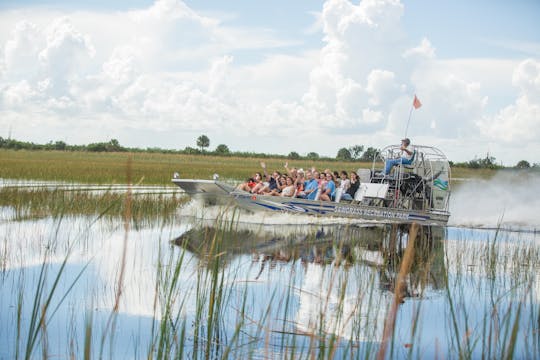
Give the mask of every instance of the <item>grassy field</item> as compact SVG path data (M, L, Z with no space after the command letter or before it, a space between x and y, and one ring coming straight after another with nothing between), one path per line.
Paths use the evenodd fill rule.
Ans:
M254 171L261 171L260 161L265 161L269 171L277 170L284 171L284 159L269 159L170 154L128 153L100 153L78 152L48 151L26 151L0 150L0 178L9 179L22 179L45 180L100 184L121 184L126 183L128 157L132 158L131 175L132 183L168 185L174 172L180 172L180 177L210 179L214 173L218 173L222 179L243 179L249 177ZM345 170L350 171L360 168L370 168L372 163L327 161L289 160L289 167L308 168L314 166L319 169ZM489 177L495 174L494 170L479 170L456 168L452 172L452 177Z

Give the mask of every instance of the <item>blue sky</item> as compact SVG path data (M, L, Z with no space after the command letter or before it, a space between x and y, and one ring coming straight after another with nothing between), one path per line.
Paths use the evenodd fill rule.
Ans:
M424 106L413 112L409 134L413 142L440 147L453 161L464 161L489 153L509 166L522 159L540 163L540 30L540 1L422 1L364 0L356 3L343 0L313 1L192 1L168 0L146 1L1 1L0 5L0 128L9 129L16 139L40 142L63 140L72 143L86 143L116 138L125 146L179 148L193 146L199 134L208 134L212 148L223 143L233 150L281 153L314 151L333 157L339 148L358 144L381 147L402 138L413 95L417 94Z

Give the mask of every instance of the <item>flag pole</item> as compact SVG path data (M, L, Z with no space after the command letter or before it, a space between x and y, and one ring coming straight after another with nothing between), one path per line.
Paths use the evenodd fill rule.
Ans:
M414 106L415 105L411 105L411 106L408 119L406 127L404 139L405 138L407 137L408 129L412 113Z
M417 109L423 105L421 103L415 94L413 101L413 102L411 105L411 106L407 123L405 133L405 138L407 137L408 129L410 121L412 114L413 109Z

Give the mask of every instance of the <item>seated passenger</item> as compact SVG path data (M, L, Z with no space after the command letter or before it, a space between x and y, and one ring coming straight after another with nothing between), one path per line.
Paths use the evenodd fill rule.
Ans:
M337 171L333 171L332 173L333 177L333 180L336 186L336 188L340 187L341 181L341 175Z
M318 188L318 183L317 178L319 177L319 173L316 170L312 172L308 170L306 173L306 177L307 177L306 181L304 185L304 190L300 197L305 198L312 200L314 200L315 199Z
M350 185L346 192L342 194L342 199L352 201L354 198L355 194L359 187L360 183L357 173L353 171L353 172L350 173L350 179L349 181Z
M327 173L326 176L326 183L323 189L321 186L321 191L320 198L318 198L322 201L331 201L331 200L335 194L336 187L334 182L332 173Z
M265 180L264 182L261 182L261 184L256 186L257 187L253 191L259 194L265 194L270 192L278 187L278 180L281 175L278 171L274 171L271 176L267 173L266 168L266 164L263 162L261 162L261 166L263 169Z
M289 170L288 163L287 161L284 165L284 167L286 170L288 175L292 177L294 181L294 179L298 176L297 175L298 170L294 166L291 170L290 168Z
M293 194L294 196L296 190L293 179L291 176L287 176L286 179L286 185L282 190L280 196L285 197L293 197Z
M393 166L400 164L407 165L412 164L413 152L409 147L410 145L410 139L406 138L401 140L401 144L400 151L401 149L401 154L399 158L391 159L387 159L385 163L385 168L383 172L385 176L389 174Z
M342 170L339 175L340 175L340 180L339 185L336 185L338 189L340 189L341 193L341 197L343 200L343 195L345 195L350 186L350 181L348 178L348 173L344 170Z
M280 175L279 179L277 181L277 187L269 192L268 195L277 196L279 196L282 191L286 186L286 176L284 175Z
M305 174L303 170L299 170L298 173L298 175L294 181L294 184L296 189L295 196L297 196L302 193L303 193L304 189L305 179Z
M239 185L238 185L237 189L249 192L253 192L253 190L258 184L262 183L262 176L261 174L257 172L252 178L250 178L245 182Z

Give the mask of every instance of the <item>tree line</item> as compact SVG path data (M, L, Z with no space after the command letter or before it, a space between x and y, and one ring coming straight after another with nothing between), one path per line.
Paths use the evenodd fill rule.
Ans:
M121 145L117 139L112 139L107 142L98 142L85 145L70 145L63 141L51 141L45 144L38 144L31 142L19 141L11 138L7 139L0 137L0 149L27 150L87 151L88 152L139 152L173 154L208 155L243 157L278 158L297 160L351 161L370 162L380 153L380 149L372 147L365 148L363 145L356 145L339 149L335 157L329 157L321 156L315 152L310 152L303 156L297 152L293 151L286 155L251 152L231 151L226 144L218 144L213 151L207 150L210 146L210 139L205 135L201 135L195 140L196 147L187 146L183 149L165 149L157 147L148 147L144 149L139 148L125 147ZM496 162L496 158L487 154L486 157L480 158L476 157L470 161L454 163L450 161L451 166L476 169L500 169L505 167ZM532 164L525 160L521 160L513 167L520 169L540 169L540 163L534 163Z

